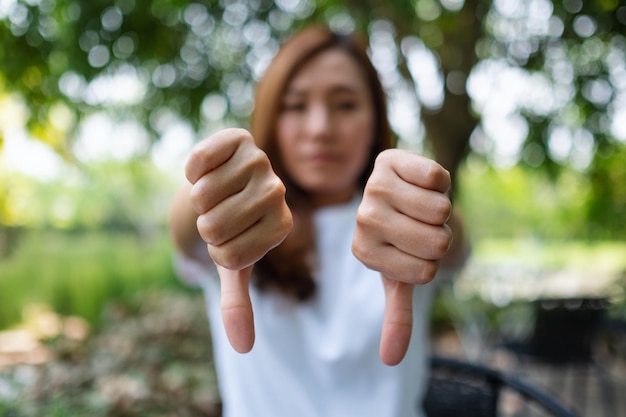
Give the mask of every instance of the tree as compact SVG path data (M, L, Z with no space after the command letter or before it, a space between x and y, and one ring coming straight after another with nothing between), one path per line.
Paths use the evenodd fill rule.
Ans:
M72 133L88 113L105 110L118 118L135 118L149 130L155 142L172 116L189 121L197 131L209 129L221 120L243 123L250 111L253 85L282 39L306 23L324 21L336 28L368 32L372 40L372 53L390 91L413 92L414 116L423 123L404 135L423 135L434 156L455 175L470 151L494 164L519 162L531 168L541 167L554 174L569 164L582 171L591 164L600 164L625 138L624 127L618 123L625 113L626 66L625 45L626 8L616 0L583 1L579 0L390 0L384 3L374 0L322 1L300 0L209 1L156 0L151 2L115 1L12 0L0 6L0 94L19 94L30 111L29 130L68 159L73 159ZM518 93L493 113L493 96L509 89ZM112 80L128 80L125 91L114 91ZM504 134L495 133L494 120L504 123Z
M590 170L591 192L586 203L589 232L590 236L598 238L626 239L626 189L624 185L626 181L626 145L622 147L605 160L596 159Z

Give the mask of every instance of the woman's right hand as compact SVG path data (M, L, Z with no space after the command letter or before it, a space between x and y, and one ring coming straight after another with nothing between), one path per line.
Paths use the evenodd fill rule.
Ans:
M190 193L191 204L198 215L197 224L198 232L207 245L209 254L218 267L221 283L221 307L226 332L233 349L243 353L249 351L254 343L254 333L252 309L248 292L248 283L252 266L270 250L280 244L290 232L293 225L292 215L285 201L285 186L274 172L266 154L256 146L250 133L242 129L225 129L200 142L191 153L185 168L186 177L192 185Z

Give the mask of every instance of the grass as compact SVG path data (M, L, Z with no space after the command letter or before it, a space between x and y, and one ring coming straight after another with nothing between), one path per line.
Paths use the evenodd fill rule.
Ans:
M600 271L605 273L616 274L626 272L626 242L614 241L589 242L578 240L512 239L482 239L474 246L474 253L477 258L488 264L511 263L525 265L530 267L556 269L576 269L582 271Z
M183 289L172 270L171 261L172 248L165 230L146 238L140 238L133 234L98 232L68 233L49 231L29 231L22 236L16 249L11 256L0 260L0 329L11 327L23 321L32 305L43 304L61 315L74 315L84 318L93 325L97 325L104 306L112 299L126 298L153 289ZM500 239L482 239L474 243L473 254L481 263L488 265L508 264L551 269L558 268L591 269L618 274L626 270L626 242L609 242L589 243L581 241L559 241Z
M152 288L167 288L180 287L171 266L171 246L164 231L147 238L140 238L132 234L96 232L73 233L29 231L19 241L17 248L8 258L0 259L0 329L10 327L21 321L25 307L34 304L43 304L63 315L76 315L84 318L92 324L96 324L103 307L110 299L130 296Z

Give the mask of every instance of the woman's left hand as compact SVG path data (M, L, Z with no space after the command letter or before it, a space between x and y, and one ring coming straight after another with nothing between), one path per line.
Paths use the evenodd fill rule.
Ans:
M410 341L412 326L412 294L415 285L429 283L435 276L441 259L445 256L452 241L452 232L446 223L451 215L451 203L447 193L451 184L449 172L432 160L407 150L391 149L380 154L365 189L363 198L357 214L357 225L352 246L353 254L369 268L381 272L385 291L386 303L380 349L381 360L388 365L398 364L404 357Z

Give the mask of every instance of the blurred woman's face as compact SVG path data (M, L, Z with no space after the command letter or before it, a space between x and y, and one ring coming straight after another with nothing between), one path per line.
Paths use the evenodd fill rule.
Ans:
M298 70L288 84L282 99L282 106L277 125L277 138L280 155L287 174L291 180L311 195L316 206L330 205L349 201L358 187L358 181L368 161L374 140L375 116L372 94L363 72L358 63L347 53L339 49L329 49L314 56Z

